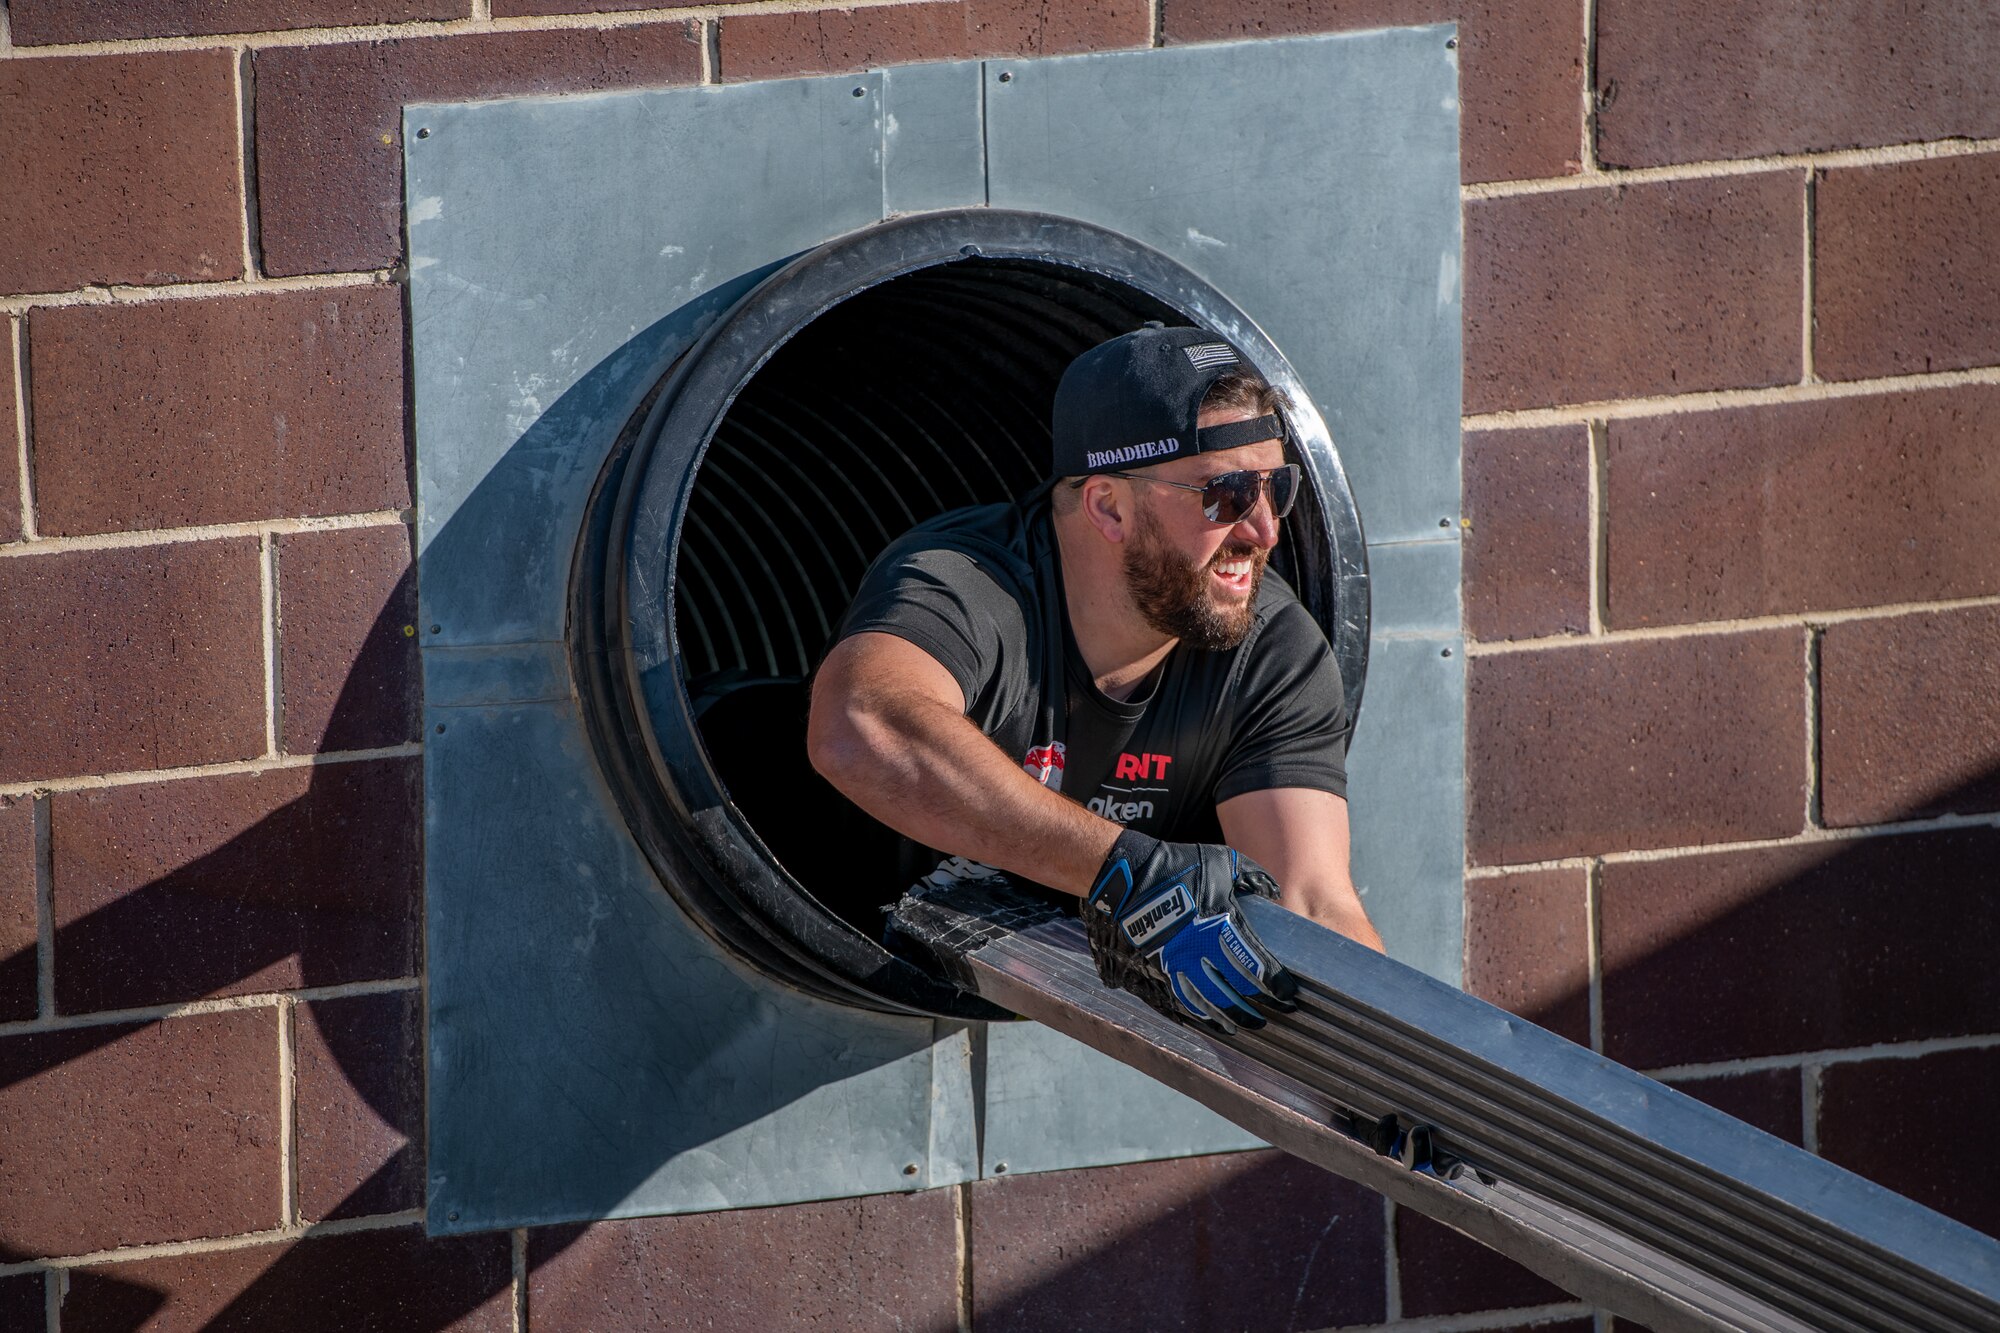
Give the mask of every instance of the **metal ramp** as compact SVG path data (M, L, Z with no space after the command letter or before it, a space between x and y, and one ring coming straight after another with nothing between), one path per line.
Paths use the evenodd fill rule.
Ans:
M2000 1243L1641 1075L1260 899L1243 902L1250 924L1300 979L1299 1011L1227 1040L1166 1019L1133 997L1100 985L1078 922L1052 907L971 885L901 903L895 928L911 947L968 991L1101 1050L1200 1101L1280 1149L1358 1182L1483 1242L1578 1296L1665 1333L1681 1330L1852 1330L1948 1333L2000 1330Z

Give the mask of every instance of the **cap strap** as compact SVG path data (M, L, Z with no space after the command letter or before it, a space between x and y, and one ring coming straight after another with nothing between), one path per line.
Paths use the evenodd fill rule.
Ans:
M1283 438L1282 419L1276 414L1268 414L1254 419L1226 423L1200 428L1197 433L1197 448L1199 452L1220 451L1276 438Z

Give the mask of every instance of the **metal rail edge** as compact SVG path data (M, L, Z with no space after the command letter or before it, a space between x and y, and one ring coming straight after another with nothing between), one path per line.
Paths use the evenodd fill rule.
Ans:
M1251 926L1300 979L1299 1010L1225 1039L1169 1019L1098 980L1079 923L1056 908L977 883L903 899L893 915L898 947L980 997L1067 1034L1198 1100L1273 1146L1362 1184L1492 1247L1577 1296L1664 1333L1696 1330L1986 1333L2000 1328L2000 1243L1629 1069L1261 899L1243 902Z

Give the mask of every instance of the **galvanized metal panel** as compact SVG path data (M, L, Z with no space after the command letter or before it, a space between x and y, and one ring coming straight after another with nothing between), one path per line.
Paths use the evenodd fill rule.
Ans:
M1173 256L1230 294L1281 348L1314 394L1347 467L1371 542L1431 539L1459 514L1460 260L1456 29L1444 25L1278 41L1116 52L1034 61L989 61L985 80L990 202L998 207L1046 210L1111 227Z
M573 691L563 645L544 643L473 645L430 648L422 653L425 701L433 708L567 700Z
M1132 1067L1039 1023L988 1024L982 1176L1012 1175L1258 1148L1262 1141L1201 1104Z
M979 201L995 156L995 205L1044 208L1128 230L1220 283L1273 334L1323 400L1375 540L1432 538L1457 509L1456 101L1415 102L1451 83L1436 66L1441 29L1426 33L1131 53L1111 83L1135 96L1092 122L1080 90L1105 74L1074 61L1007 62L1010 90L1062 91L1071 120L987 122L1002 64L902 69L884 75L412 110L406 124L422 605L431 704L426 755L432 1015L432 1226L448 1230L766 1203L948 1183L977 1172L974 1066L983 1070L988 1160L1022 1171L1248 1146L1240 1130L1047 1032L1012 1026L981 1054L967 1030L832 1009L743 974L680 916L632 846L581 747L561 656L567 567L586 495L617 429L670 362L716 315L785 258L884 214ZM1431 679L1427 695L1379 656L1356 749L1361 775L1378 725L1405 746L1430 710L1449 704L1453 740L1381 757L1370 791L1436 800L1459 772L1463 675ZM1272 104L1314 123L1248 163L1240 125L1219 141L1185 110L1249 80L1258 124ZM1407 838L1415 806L1357 808L1357 874L1388 886L1412 868L1440 881L1440 848L1367 850L1369 808L1393 809L1388 836ZM1370 900L1398 952L1447 977L1438 929ZM1102 1094L1152 1100L1146 1144L1098 1128ZM1411 615L1437 620L1436 557L1418 557ZM1342 202L1305 253L1282 243L1332 197ZM1422 310L1411 266L1429 243L1436 303ZM1288 184L1281 166L1313 158ZM1439 803L1424 817L1463 822Z
M1368 690L1349 754L1349 798L1354 882L1392 957L1450 984L1461 984L1463 969L1464 784L1463 775L1465 688L1463 642L1457 635L1388 635L1372 638Z
M439 1232L766 1204L949 1184L975 1172L970 1134L960 1124L933 1125L933 1105L968 1123L969 1076L962 1032L934 1047L937 1023L853 1011L795 994L743 970L682 919L626 833L594 768L575 708L566 703L426 709L426 844L430 1033L428 1225Z
M407 182L422 610L428 645L561 640L569 561L586 497L612 438L667 365L707 324L781 260L882 216L879 75L599 96L412 108L406 113Z
M1412 634L1453 636L1461 627L1461 546L1456 539L1378 545L1369 547L1371 602L1370 628L1373 639ZM1371 666L1369 678L1371 692L1375 673Z
M883 214L887 215L973 206L985 203L985 155L980 61L898 67L882 72Z

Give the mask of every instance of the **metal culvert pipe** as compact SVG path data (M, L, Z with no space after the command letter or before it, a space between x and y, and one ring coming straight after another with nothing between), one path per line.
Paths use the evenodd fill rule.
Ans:
M980 209L900 219L833 242L796 259L745 296L666 374L611 455L580 543L573 584L573 660L597 755L634 834L684 911L723 945L780 981L832 1000L890 1011L993 1018L999 1012L894 956L880 945L881 912L905 887L893 877L895 839L812 773L803 748L807 679L874 555L914 523L954 507L1014 499L1041 481L1049 451L1049 410L1060 373L1080 351L1150 320L1209 327L1236 342L1294 404L1295 449L1310 479L1275 560L1330 636L1356 709L1366 665L1367 585L1359 519L1326 427L1276 348L1218 291L1170 259L1115 233L1061 218Z

